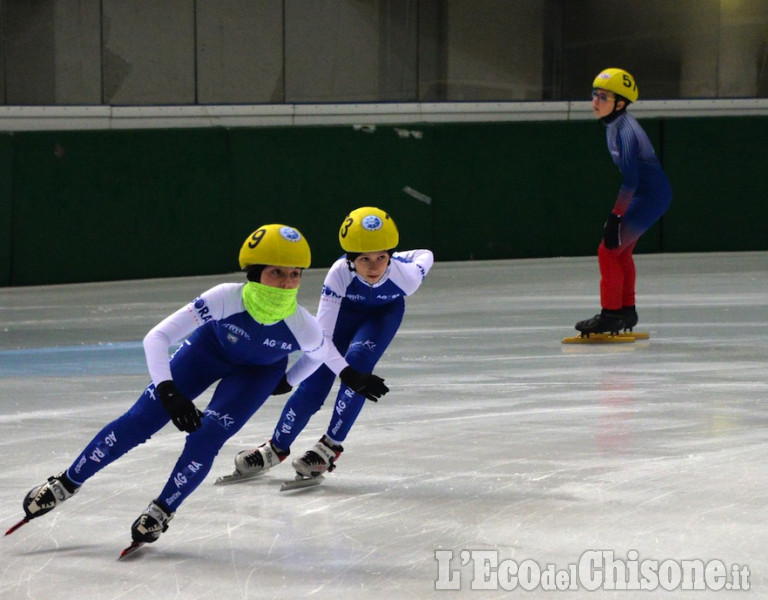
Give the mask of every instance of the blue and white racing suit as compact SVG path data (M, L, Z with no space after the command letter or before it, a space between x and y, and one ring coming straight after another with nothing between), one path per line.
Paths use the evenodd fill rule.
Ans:
M260 324L245 309L242 298L243 283L227 283L213 287L154 327L144 338L144 348L152 381L134 405L124 414L104 427L93 439L67 470L67 476L79 486L103 468L148 439L169 422L170 418L155 393L155 384L172 379L180 393L193 400L218 381L202 420L202 427L187 436L184 448L165 486L157 499L173 512L203 480L223 444L243 426L272 393L285 372L289 354L301 350L303 354L287 373L288 382L295 386L321 365L326 355L326 346L320 325L312 315L299 305L294 313L282 321L269 325ZM169 348L184 340L182 344L169 360Z
M273 433L272 443L282 450L288 450L298 435L323 404L338 374L348 365L363 373L371 373L393 339L402 321L405 307L405 297L416 292L431 268L434 260L433 253L428 250L421 249L394 253L385 275L375 284L370 284L348 268L346 257L342 257L333 264L325 278L317 315L325 336L328 349L325 364L299 385L286 404ZM342 384L336 397L334 409L327 431L328 438L339 443L345 440L365 402L365 398Z

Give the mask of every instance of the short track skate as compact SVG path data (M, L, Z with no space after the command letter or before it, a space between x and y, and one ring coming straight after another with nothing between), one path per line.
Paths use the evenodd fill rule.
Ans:
M262 478L267 471L266 470L255 474L250 475L239 473L241 472L235 471L229 475L220 476L214 481L214 485L230 485L244 482Z
M123 550L118 558L119 561L126 559L134 554L141 548L145 545L145 542L137 541L133 541L130 545Z
M624 331L617 333L604 333L582 334L566 337L562 339L562 344L619 344L632 343L638 340L646 340L650 339L649 332L644 332Z
M22 526L29 522L29 519L25 517L20 521L8 529L5 534L6 536L9 535L14 532Z
M309 477L297 473L295 478L292 480L284 481L279 491L288 491L312 487L319 485L324 481L325 477L320 475Z

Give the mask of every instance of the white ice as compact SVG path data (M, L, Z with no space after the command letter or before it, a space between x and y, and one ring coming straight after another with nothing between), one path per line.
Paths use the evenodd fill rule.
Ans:
M596 257L436 264L420 291L407 302L407 315L400 332L377 369L391 387L389 396L365 408L345 445L338 469L318 488L280 494L279 483L293 475L286 463L259 480L228 487L213 486L214 477L231 471L233 454L269 438L284 398L273 397L241 432L225 445L208 480L181 507L167 532L133 559L117 562L118 553L130 540L129 525L162 487L184 442L172 425L94 477L67 503L0 540L0 596L3 600L324 598L348 599L559 597L548 591L473 591L475 561L462 565L462 551L490 550L502 561L569 568L591 549L661 561L695 559L749 567L750 597L768 597L768 253L638 255L638 329L650 332L650 341L610 346L567 346L560 343L578 321L598 312L598 273ZM157 321L216 282L239 280L239 273L210 277L0 289L0 506L4 531L22 517L21 500L29 489L65 468L101 426L124 411L149 381L139 340ZM570 591L566 598L703 598L739 595L678 589L673 592ZM329 401L297 440L293 451L300 454L324 432L332 405ZM308 270L299 297L314 312L323 269ZM452 551L454 558L440 583L437 551ZM448 575L460 591L441 590Z

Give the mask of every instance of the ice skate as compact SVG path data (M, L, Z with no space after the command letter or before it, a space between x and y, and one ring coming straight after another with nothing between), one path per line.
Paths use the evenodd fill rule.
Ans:
M319 485L323 482L325 478L323 475L319 475L310 477L305 477L297 472L297 473L294 479L283 482L280 489L281 492L286 491L296 490Z
M152 543L156 541L162 533L168 529L168 523L173 518L175 513L167 511L157 503L154 499L144 511L134 522L131 528L131 532L134 543Z
M134 522L131 528L132 539L132 543L121 552L117 560L122 560L131 556L147 543L153 543L159 538L160 534L168 529L168 522L173 518L174 513L169 513L154 500L153 500L140 516Z
M638 322L638 315L635 306L624 306L621 311L624 321L624 329L631 332Z
M65 471L58 475L49 477L47 482L30 490L25 497L23 501L24 518L6 532L6 536L26 523L33 519L48 513L77 492L79 488L66 475Z
M636 332L631 329L638 323L637 313L634 306L630 307L624 307L619 311L608 311L603 309L601 313L590 319L578 322L575 327L580 332L578 336L563 337L562 344L601 344L632 343L638 340L648 340L650 336L647 332Z
M335 462L343 451L343 447L330 441L327 436L323 436L315 445L312 450L307 451L302 457L292 461L292 466L300 476L309 478L321 476L325 471L330 472L334 470L336 465Z
M611 311L604 309L600 313L589 319L577 322L575 328L584 336L588 336L592 334L602 334L600 333L618 334L624 327L624 314L620 311Z
M290 450L284 451L278 450L271 440L255 449L239 452L235 457L235 470L232 474L219 477L214 483L216 485L224 485L244 481L263 474L271 468L279 464L289 456Z
M64 471L58 475L49 477L47 482L42 485L32 489L27 495L23 502L23 506L27 520L39 517L51 511L57 506L75 494L80 489L67 476Z
M325 434L311 450L307 451L302 457L292 461L292 465L296 472L295 478L282 484L280 491L289 491L319 485L324 479L323 473L333 471L336 466L335 462L343 451L343 447L332 442Z

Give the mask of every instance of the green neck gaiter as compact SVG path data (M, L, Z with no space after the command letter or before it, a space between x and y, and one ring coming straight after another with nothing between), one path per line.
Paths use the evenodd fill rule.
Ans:
M243 288L242 297L247 312L258 322L265 325L271 325L286 318L295 312L297 307L297 298L298 288L290 289L277 288L250 281Z

